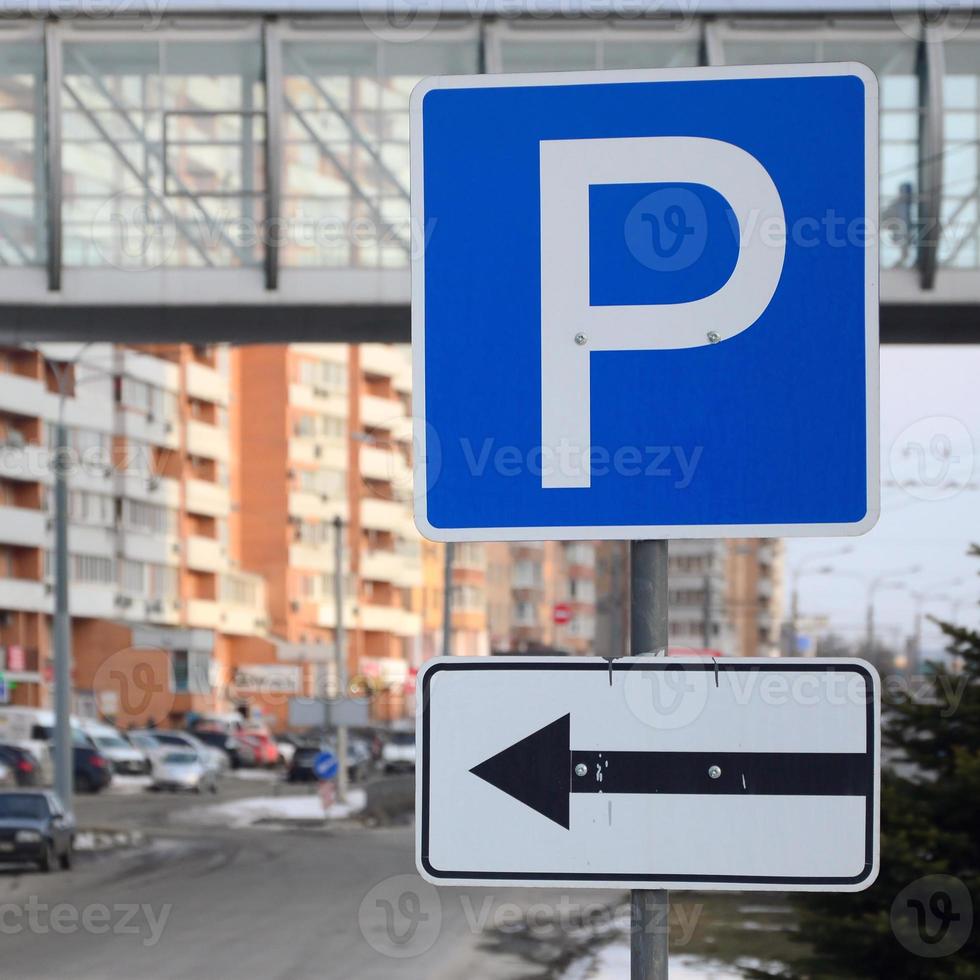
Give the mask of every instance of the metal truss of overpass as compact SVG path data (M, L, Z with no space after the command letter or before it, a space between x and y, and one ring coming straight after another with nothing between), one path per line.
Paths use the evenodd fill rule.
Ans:
M408 100L413 85L426 74L856 60L870 64L881 82L882 335L885 342L975 342L980 330L980 11L930 24L913 12L771 16L683 15L654 18L547 16L516 18L456 14L395 25L363 13L282 16L177 14L40 19L7 11L0 23L0 340L85 339L210 340L403 340L408 338L409 264L427 231L410 227L408 194Z

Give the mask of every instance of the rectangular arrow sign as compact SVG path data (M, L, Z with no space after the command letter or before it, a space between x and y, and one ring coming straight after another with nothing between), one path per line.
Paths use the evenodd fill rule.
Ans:
M433 659L418 675L421 709L417 720L421 762L417 772L417 865L422 876L436 884L635 888L858 891L872 884L878 867L880 701L878 675L870 664L857 660L693 658L517 658Z

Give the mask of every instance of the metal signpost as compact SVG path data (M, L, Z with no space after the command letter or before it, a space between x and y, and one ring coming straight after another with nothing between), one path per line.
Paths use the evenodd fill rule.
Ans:
M416 523L432 541L631 539L631 654L667 653L667 538L861 534L875 524L879 508L878 433L877 84L870 70L857 63L430 78L415 88L411 104L412 222L425 244L412 252ZM636 980L667 976L667 887L859 888L872 881L876 845L876 708L772 713L761 703L729 712L734 683L746 677L859 677L869 698L877 684L866 667L763 665L682 665L672 659L665 667L607 665L459 665L460 673L433 666L424 675L420 741L427 756L419 772L419 869L436 882L603 883L633 886L632 974ZM715 683L705 717L661 739L623 719L629 677ZM615 744L596 743L564 682L578 676ZM469 808L496 821L465 839L470 851L453 852L442 829L470 819ZM469 695L470 683L494 709L482 729ZM531 782L510 782L515 758ZM453 691L474 713L446 707ZM829 806L841 819L814 826ZM535 709L513 710L533 690ZM525 723L508 743L502 728Z
M313 764L313 771L319 783L320 798L325 812L332 806L336 799L335 790L335 781L342 770L337 756L327 750L319 752Z
M345 575L344 570L344 525L340 516L334 518L334 542L335 546L334 561L334 597L336 614L335 629L335 648L337 683L337 697L343 699L348 698L348 675L343 612ZM345 763L340 766L337 781L338 795L341 802L346 802L347 794L347 724L337 722L337 740L338 756Z

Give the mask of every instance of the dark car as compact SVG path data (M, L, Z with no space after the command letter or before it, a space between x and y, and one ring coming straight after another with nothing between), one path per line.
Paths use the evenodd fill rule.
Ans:
M111 764L98 750L86 746L76 745L74 749L74 785L81 792L98 793L112 782L112 771Z
M317 778L313 770L313 765L321 750L318 745L306 743L297 745L287 771L287 781L292 782L306 782L315 781Z
M112 767L110 762L97 748L90 738L76 729L72 734L73 740L73 778L75 787L79 792L98 793L112 782ZM54 746L52 744L52 755L54 763L57 764Z
M43 872L54 870L56 864L66 870L72 865L75 833L74 819L65 812L60 800L53 792L45 790L11 790L0 792L0 862L36 863Z
M40 764L34 755L28 750L20 746L5 744L0 744L0 763L4 764L11 769L15 776L17 786L24 787L36 786L39 782L40 770Z
M72 730L73 746L73 779L75 788L80 792L98 793L112 782L112 767L110 762L97 748L92 740L80 730ZM52 760L57 766L56 749L52 744Z

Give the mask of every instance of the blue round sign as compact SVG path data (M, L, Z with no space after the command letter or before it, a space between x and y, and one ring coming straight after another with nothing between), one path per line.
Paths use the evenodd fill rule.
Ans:
M338 772L339 766L337 758L331 751L325 750L319 753L314 762L313 766L313 770L318 779L323 781L335 778Z

